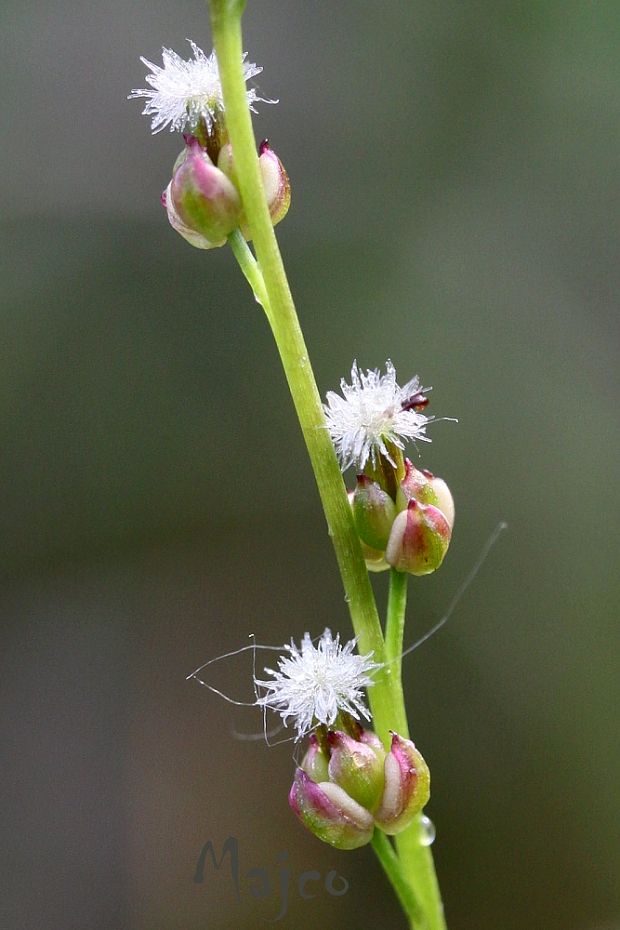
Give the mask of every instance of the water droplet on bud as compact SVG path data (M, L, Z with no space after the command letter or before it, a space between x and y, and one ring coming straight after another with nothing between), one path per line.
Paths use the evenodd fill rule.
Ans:
M428 816L422 814L420 818L420 837L419 841L422 846L431 846L436 837L436 829L434 824Z

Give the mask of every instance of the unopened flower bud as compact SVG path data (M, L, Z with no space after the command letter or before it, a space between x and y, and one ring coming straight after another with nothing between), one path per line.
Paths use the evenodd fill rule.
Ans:
M161 195L161 201L167 212L168 219L172 227L192 245L198 248L207 249L218 247L224 244L225 240L215 243L210 241L200 234L187 227L181 220L175 210L171 195L171 189L172 181Z
M306 828L323 841L339 849L350 850L366 845L371 839L374 829L374 823L372 815L353 799L339 786L329 782L315 783L302 769L298 767L289 796L289 804Z
M417 576L428 574L439 568L447 551L451 536L451 526L441 510L432 505L425 505L412 498L405 511L398 514L393 524L385 555L387 562L394 568L400 571L405 571Z
M359 736L359 740L374 750L383 761L385 757L385 750L381 740L374 731L362 728Z
M368 545L360 538L360 543L367 570L374 572L381 572L390 568L389 564L385 561L384 551L375 549ZM354 491L348 491L348 496L349 504L353 510Z
M389 570L390 566L388 562L385 559L384 553L368 548L362 541L361 546L367 570L371 572L376 573Z
M271 218L274 226L286 216L290 205L291 197L291 189L288 175L280 159L270 147L268 140L264 140L260 146L259 165Z
M455 513L455 507L453 497L448 486L444 480L435 476L430 472L425 470L424 474L429 478L430 484L436 497L435 505L440 509L445 516L452 530L454 525Z
M329 760L327 756L323 751L319 741L314 733L309 736L309 747L301 763L301 767L308 776L316 783L328 780L329 776L328 766Z
M172 180L166 193L166 205L170 219L171 210L184 228L216 246L224 243L227 237L239 224L241 213L241 201L235 186L219 168L215 167L196 139L190 136L186 140L187 146L184 157L177 159ZM171 223L181 234L185 234L171 219Z
M268 141L264 139L259 148L259 167L272 222L274 226L284 218L290 206L291 194L290 182L287 173L278 157L270 147ZM231 143L228 143L221 148L218 158L218 166L238 189L239 187ZM244 236L249 237L245 215L242 215L240 224Z
M217 160L217 167L224 172L238 190L238 180L233 157L232 145L230 143L226 143L220 149Z
M357 484L353 496L353 510L356 528L359 535L363 542L374 549L382 551L386 548L393 522L396 515L396 509L393 499L379 485L364 474L359 474L357 478Z
M380 807L375 814L375 822L386 834L395 835L406 829L428 801L430 794L430 772L423 757L412 742L393 733L391 748L385 759L385 787Z
M432 474L416 468L408 458L404 461L405 474L399 486L397 494L397 503L399 511L405 509L409 501L413 499L425 504L432 504L437 506L437 496L432 484Z
M328 741L331 752L329 764L329 778L346 791L346 793L364 808L370 811L376 810L381 800L384 786L384 767L385 751L380 752L366 743L355 739L341 731L328 731Z

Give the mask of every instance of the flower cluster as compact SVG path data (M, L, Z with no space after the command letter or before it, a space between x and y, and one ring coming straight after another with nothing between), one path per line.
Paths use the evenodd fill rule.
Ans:
M140 59L152 71L145 78L150 88L135 88L128 98L147 98L144 114L152 117L152 132L156 133L167 127L172 131L189 130L184 136L185 146L175 163L170 182L162 196L170 224L180 235L197 248L210 249L224 245L232 232L239 227L246 238L250 237L236 174L232 148L228 140L224 103L215 51L207 56L194 42L190 42L194 58L187 61L170 49L162 49L163 66L156 65L145 58ZM259 168L273 225L285 217L290 204L290 182L281 161L265 139L259 149ZM252 87L246 93L249 108L255 112L254 104L259 101L270 103L278 102L260 97ZM244 61L244 76L247 81L261 72L262 67Z
M354 849L369 843L376 827L391 836L406 830L428 801L430 794L430 772L423 757L412 741L393 733L388 753L375 733L358 727L348 727L352 731L329 730L322 733L322 739L313 735L301 766L297 768L289 797L289 804L302 823L321 840L339 849Z
M327 392L327 402L324 406L328 428L343 470L354 464L362 470L369 460L376 466L379 454L395 466L389 447L404 450L404 440L431 441L426 435L426 426L433 418L427 417L420 412L426 389L421 387L419 378L415 376L401 388L396 381L396 372L392 362L387 360L385 375L381 375L378 369L362 372L354 360L351 372L351 385L342 378L341 385L342 396L332 392Z
M376 826L392 835L406 829L428 800L430 776L424 759L411 741L393 734L389 753L374 732L362 727L360 719L370 720L362 691L373 684L373 672L380 667L370 655L361 656L355 653L355 639L341 646L339 636L326 629L315 645L307 632L299 648L293 642L285 648L276 670L264 669L271 679L254 679L259 694L256 705L278 712L285 725L293 722L297 742L310 733L310 745L295 775L289 798L290 806L305 826L321 839L341 849L352 849L368 843Z
M381 571L390 567L417 575L428 574L439 567L447 551L454 521L454 503L447 484L427 470L418 470L403 454L406 441L430 441L425 429L433 419L422 412L428 406L427 388L423 388L417 375L400 388L394 367L388 359L385 375L376 370L361 371L354 361L351 374L351 384L341 380L342 396L330 391L324 406L328 429L343 470L354 464L359 469L356 486L349 496L367 567L372 571Z
M162 48L163 67L153 63L142 56L140 60L152 71L144 78L150 87L133 89L127 99L146 98L143 115L152 116L151 131L156 133L168 127L172 131L195 130L203 122L210 131L225 110L215 50L209 56L192 41L188 40L193 52L193 59L186 61L171 49ZM247 61L245 52L243 66L245 81L249 80L262 72L263 68ZM253 112L257 112L254 106L254 102L274 103L278 102L260 97L252 87L247 92L248 105Z
M326 628L315 647L308 632L304 636L299 649L294 642L284 647L285 653L279 660L277 670L265 669L271 680L255 680L255 687L264 693L257 698L257 705L278 712L286 725L292 718L296 732L296 741L300 740L317 725L332 726L343 711L359 721L361 717L368 720L369 716L363 697L363 690L372 685L372 672L379 667L372 659L371 655L361 656L354 653L356 641L352 640L342 646L338 634L334 639L330 630Z

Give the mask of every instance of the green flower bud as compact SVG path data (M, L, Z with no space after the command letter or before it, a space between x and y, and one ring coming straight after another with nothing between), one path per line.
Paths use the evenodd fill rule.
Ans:
M291 194L290 182L287 173L278 157L269 145L268 140L264 140L259 147L259 167L272 222L274 226L284 218L290 206ZM239 190L238 181L231 143L227 143L220 150L217 164L219 169L223 171L235 186ZM239 224L245 237L249 239L249 231L245 214L242 213Z
M214 165L195 137L187 136L185 157L177 158L171 183L166 193L166 207L186 230L215 245L223 244L230 232L238 226L241 215L241 202L236 187L222 171Z
M355 739L341 731L329 731L327 737L331 752L329 764L329 779L345 790L347 794L367 810L374 811L380 803L384 787L384 767L385 753L381 746L381 752L364 742Z
M386 561L383 553L379 552L376 556L376 550L372 550L362 542L361 545L367 570L371 572L378 573L389 569L390 565Z
M408 504L407 509L398 514L393 524L385 555L386 560L393 568L419 576L431 573L439 567L447 551L451 536L451 528L445 516L437 507L420 503L413 498Z
M209 249L220 247L226 243L225 239L216 242L212 242L204 236L186 226L182 221L175 209L171 194L172 180L167 188L162 194L161 201L167 212L168 219L172 227L192 245L195 247L203 249Z
M362 728L358 740L373 749L381 759L383 761L385 758L385 750L382 742L374 731Z
M394 836L407 828L429 800L430 794L430 772L424 759L412 741L403 738L393 732L391 748L385 759L385 786L380 806L375 815L375 822L384 832Z
M367 545L364 541L360 539L361 548L367 569L372 572L380 572L390 568L389 564L385 561L384 552L373 548ZM353 508L354 491L348 491L349 505Z
M405 459L404 465L405 473L399 485L396 501L399 511L404 510L410 500L414 499L422 503L437 505L437 497L431 482L432 474L416 468L409 459Z
M328 757L323 751L315 734L314 733L309 736L309 747L301 763L301 767L304 771L315 783L327 781L329 777L328 767L329 761Z
M354 800L339 786L329 782L315 783L302 769L298 767L289 796L289 805L307 829L323 841L337 848L345 850L358 848L368 843L372 837L374 826L372 815Z
M356 528L361 540L372 548L381 551L385 550L396 513L396 508L393 500L379 485L364 474L359 474L357 478L357 484L353 496L353 511Z
M286 215L290 206L291 196L291 189L289 177L282 163L270 146L268 140L263 140L260 145L259 166L272 222L274 226L282 220Z
M449 488L444 480L434 476L431 472L425 471L426 476L429 478L432 489L436 497L436 505L442 512L446 518L452 530L453 529L455 516L455 507L453 498Z
M234 163L232 148L231 143L227 143L220 148L217 160L217 167L226 174L226 175L238 190L239 188L238 179Z

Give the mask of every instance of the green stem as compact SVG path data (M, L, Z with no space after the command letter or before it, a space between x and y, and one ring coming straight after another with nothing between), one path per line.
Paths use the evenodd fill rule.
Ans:
M424 915L424 920L416 926L416 930L447 930L440 891L430 847L423 844L423 827L419 817L409 828L395 838L397 852L404 876L412 890L415 898L419 904Z
M255 261L240 234L233 233L230 241L235 255L257 298L264 306L272 329L309 454L335 552L360 653L373 653L376 661L383 664L368 695L375 729L387 746L390 728L406 733L407 725L400 676L394 673L394 663L387 663L382 632L375 601L337 459L326 426L322 404L299 323L268 209L259 168L243 73L241 23L244 0L209 0L214 43L218 61L226 114L226 126L233 149L238 180L244 208L257 256ZM444 930L440 900L430 849L419 844L419 830L415 834L415 850L406 840L413 828L403 834L401 862L398 871L399 888L413 927L417 930ZM386 838L372 843L385 869L388 862L395 877L394 861L399 860Z
M408 574L391 568L385 638L385 651L386 659L392 669L392 675L396 680L402 697L402 676L401 671L404 631L406 610ZM401 735L408 737L406 714L403 698L401 719L397 725L396 721L394 727Z
M409 884L402 874L401 864L391 843L386 834L376 828L370 843L385 873L389 880L400 903L411 922L412 930L424 926L424 915L419 904L413 894Z
M270 322L311 461L340 570L360 654L373 653L377 662L384 661L383 638L375 601L355 529L342 476L326 426L321 400L311 367L271 221L260 174L243 73L240 14L238 6L225 0L211 0L210 5L214 43L218 60L226 112L226 126L234 151L236 169L243 202L270 308ZM391 672L388 667L378 673L369 697L377 732L387 741L389 728L394 726L392 715L395 693ZM254 269L245 257L243 269L245 274ZM240 253L238 240L235 245L235 255Z
M263 308L271 323L271 309L263 277L257 262L240 230L236 229L229 235L228 240L234 255L240 267L254 294L256 300Z
M423 834L421 819L417 818L408 829L396 837L396 845L403 876L413 891L415 898L422 906L425 922L420 925L429 930L445 930L445 920L431 850L421 842ZM390 663L399 688L401 703L398 710L403 719L401 735L408 735L406 714L402 689L402 658L407 598L408 574L391 569L385 640L385 649L386 661Z

